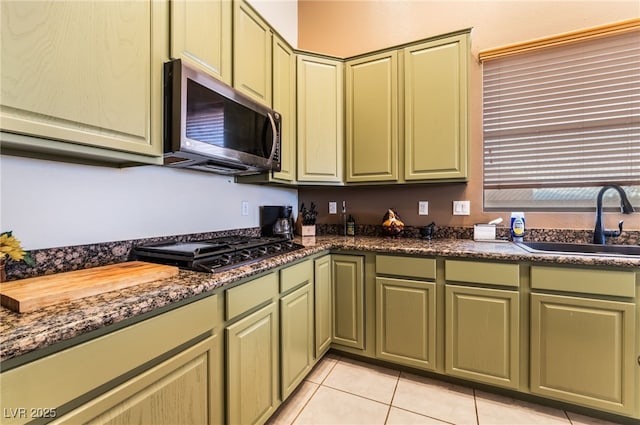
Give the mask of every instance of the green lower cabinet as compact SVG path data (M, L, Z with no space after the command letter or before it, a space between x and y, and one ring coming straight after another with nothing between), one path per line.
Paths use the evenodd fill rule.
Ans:
M436 366L436 282L414 281L410 280L378 277L376 281L376 358L381 359L422 369L433 370Z
M539 294L531 294L531 392L542 396L579 404L602 410L628 415L634 413L635 405L638 401L634 383L634 370L637 366L634 353L634 340L637 336L635 328L635 305L631 303L579 297Z
M221 339L217 332L219 295L213 295L111 332L99 337L75 343L71 339L69 347L0 373L0 410L3 414L0 421L4 425L16 425L28 423L99 424L167 424L195 423L211 425L221 423L223 390L220 386L222 365Z
M504 290L452 285L446 285L445 294L446 298L445 361L445 372L450 375L494 385L515 389L519 387L519 326L519 293L514 290Z
M332 336L333 343L358 349L364 349L364 277L363 273L364 261L362 256L350 255L332 255L333 312L334 316Z
M330 348L332 337L333 318L332 309L332 297L331 264L331 255L326 255L322 257L314 260L314 281L315 325L315 358L318 359Z
M280 299L281 343L281 392L282 400L285 400L304 378L311 369L313 365L315 351L314 336L314 309L313 282L309 283Z
M227 348L226 358L227 374L227 424L263 424L275 410L278 404L278 370L279 366L278 351L278 309L276 303L272 303L255 312L226 328Z
M150 424L167 425L192 423L205 424L216 424L217 420L212 417L221 408L213 396L214 379L220 378L212 373L214 359L218 357L217 350L218 345L217 336L213 336L186 350L146 372L141 374L75 410L55 420L55 424L99 424L103 425L142 424Z

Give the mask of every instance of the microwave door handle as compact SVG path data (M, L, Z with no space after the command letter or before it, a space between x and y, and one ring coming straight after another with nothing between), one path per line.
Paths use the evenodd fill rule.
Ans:
M272 147L271 152L269 156L269 160L272 161L277 149L277 138L278 136L277 131L277 127L274 119L271 113L268 113L267 115L272 128L273 139L272 142Z

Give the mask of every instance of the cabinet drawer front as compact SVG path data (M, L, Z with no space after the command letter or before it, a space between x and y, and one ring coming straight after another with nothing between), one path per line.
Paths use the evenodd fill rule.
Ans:
M378 255L376 258L376 273L419 278L435 279L436 275L436 263L435 259L429 258L423 258L396 256Z
M605 270L586 268L571 268L536 266L531 267L531 287L534 289L541 289L574 292L578 293L608 295L626 297L635 297L635 288L636 274L632 271L625 271Z
M474 283L500 285L514 287L519 287L519 268L518 264L466 261L450 260L446 260L445 265L445 279L448 281L453 281Z
M313 280L313 276L314 270L312 261L308 260L296 265L285 268L280 271L280 292L283 293L288 291L306 282L309 282Z
M226 291L226 306L225 319L230 320L271 299L278 294L278 276L274 273L267 275L233 288Z

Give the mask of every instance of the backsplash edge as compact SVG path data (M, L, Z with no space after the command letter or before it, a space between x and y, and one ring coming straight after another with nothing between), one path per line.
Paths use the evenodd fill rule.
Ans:
M260 227L248 228L158 237L137 239L61 247L40 249L29 251L36 265L32 267L23 262L7 262L6 267L7 281L84 269L129 261L132 248L138 245L173 241L178 242L190 242L228 236L249 236L254 237L260 235Z
M246 236L255 237L260 236L260 227L249 228L139 239L62 247L33 250L30 254L36 263L32 268L23 262L7 262L6 267L7 281L84 269L129 261L131 249L137 245L170 241L185 242L209 239L227 236ZM593 236L593 230L535 229L528 229L524 240L533 241L547 241L581 243L590 243ZM473 239L473 227L459 227L435 226L433 239ZM632 245L640 244L640 231L625 231L619 238L609 238L609 243ZM377 225L355 225L356 236L383 236L381 226ZM316 232L317 236L330 235L342 235L344 230L342 226L329 224L316 224ZM420 227L407 226L399 237L404 238L420 238ZM496 230L496 239L509 239L509 227L498 226Z

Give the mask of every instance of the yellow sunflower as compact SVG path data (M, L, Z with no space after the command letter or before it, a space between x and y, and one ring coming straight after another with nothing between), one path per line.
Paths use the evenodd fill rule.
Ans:
M10 259L14 261L24 261L31 266L33 262L28 254L23 250L21 246L20 241L13 236L11 231L0 233L0 260L5 260Z

